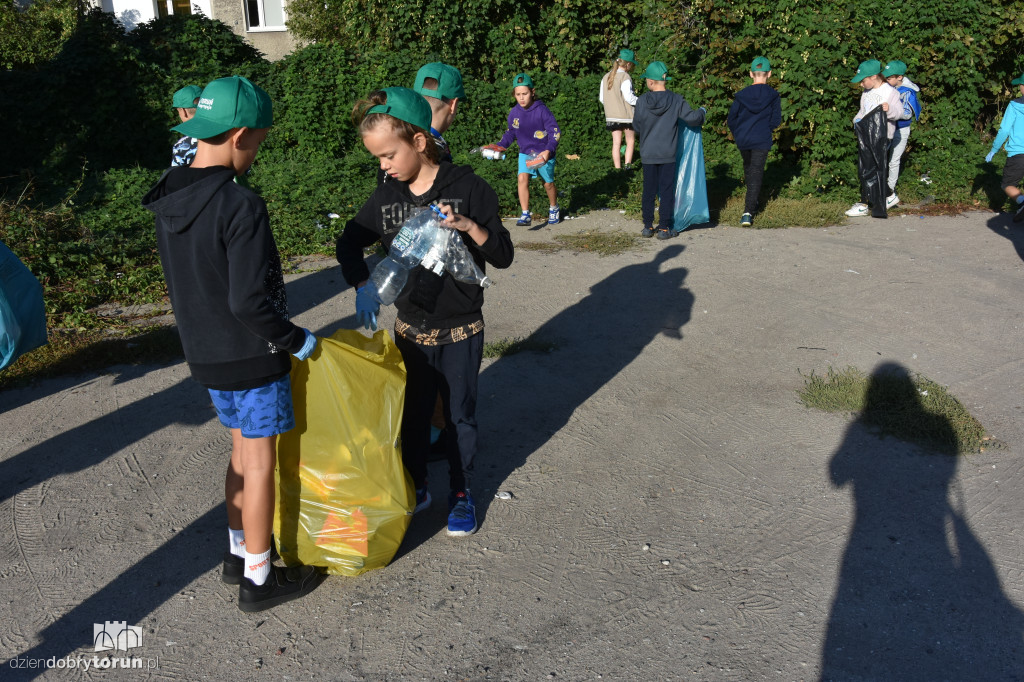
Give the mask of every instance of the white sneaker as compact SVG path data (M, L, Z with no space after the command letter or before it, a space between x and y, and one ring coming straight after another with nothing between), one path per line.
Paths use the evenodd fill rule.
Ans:
M845 211L845 215L851 217L859 217L866 216L870 213L867 205L863 203L855 203L851 208Z
M886 202L886 208L890 209L894 207L899 204L899 197L894 193L887 197Z

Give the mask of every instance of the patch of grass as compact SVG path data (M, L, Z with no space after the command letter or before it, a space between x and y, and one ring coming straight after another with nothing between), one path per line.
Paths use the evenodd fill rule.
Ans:
M770 201L754 216L753 229L768 229L790 227L823 227L841 224L847 221L843 212L849 208L849 204L837 201L826 201L811 196L799 199L777 198ZM727 201L719 216L719 222L725 224L739 226L744 207L744 198L734 197Z
M515 247L518 251L519 249L546 253L554 253L562 250L565 248L562 244L554 242L526 241L521 241L516 244Z
M98 371L115 364L132 364L169 361L182 358L183 354L177 330L173 327L160 326L141 330L120 331L123 335L115 336L107 329L49 331L49 343L22 356L11 365L0 372L0 390L21 386L36 380L75 373Z
M986 447L998 447L1000 443L986 436L984 428L946 388L919 374L908 374L903 372L877 373L869 377L853 366L840 371L830 367L824 377L815 374L803 375L806 384L797 392L804 405L825 411L858 413L860 420L885 434L952 454L977 452Z
M524 337L506 338L493 342L484 343L483 358L499 358L525 351L544 352L551 352L558 348L558 343L538 339L532 337Z
M600 256L616 255L637 247L642 240L637 234L629 233L619 230L610 232L584 231L571 235L555 235L554 240L568 248L579 252L594 253Z

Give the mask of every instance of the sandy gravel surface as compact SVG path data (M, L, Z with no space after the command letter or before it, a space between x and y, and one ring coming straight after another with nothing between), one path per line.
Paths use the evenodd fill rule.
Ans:
M496 272L485 310L488 340L537 334L557 349L486 361L481 374L479 484L480 532L466 539L447 538L442 503L416 517L393 564L358 578L330 578L305 599L253 616L237 611L235 591L219 581L219 559L227 543L222 481L231 441L184 364L112 367L107 373L62 378L0 393L0 679L367 680L739 680L1024 679L1024 395L1024 226L1011 227L1009 217L977 212L958 217L858 219L838 228L760 231L723 227L699 229L613 257L519 250L512 269ZM854 417L809 411L796 400L802 372L831 367L900 368L945 383L1006 447L960 458L943 457L870 433ZM289 296L296 321L321 333L354 323L354 295L333 267L289 278ZM12 667L93 656L93 625L120 620L143 629L144 645L131 651L152 670L43 670ZM510 228L518 244L578 230L639 230L639 224L607 210L551 228ZM446 464L431 467L434 499L445 499Z

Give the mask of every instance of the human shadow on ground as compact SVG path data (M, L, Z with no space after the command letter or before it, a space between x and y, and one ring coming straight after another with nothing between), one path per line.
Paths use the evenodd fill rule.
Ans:
M224 549L225 506L222 502L198 518L159 547L122 572L65 614L36 633L33 638L40 640L38 644L3 663L6 679L33 679L43 671L14 668L10 661L15 657L23 660L63 658L84 647L83 656L105 658L106 653L93 653L93 625L113 620L124 621L129 625L137 625L166 601L171 600L200 576L218 566ZM151 632L143 633L143 646L139 649L109 652L116 657L156 658L163 646L147 640ZM237 591L237 587L222 585L221 589Z
M1013 223L1014 212L996 214L985 222L989 229L1000 236L1005 238L1010 241L1020 259L1024 261L1024 223Z
M821 680L876 679L921 680L958 679L998 680L1019 679L1024 668L1024 615L1004 593L990 557L970 528L955 475L959 459L955 452L956 437L948 421L925 411L907 369L895 363L882 364L870 378L864 412L850 428L829 465L833 485L852 488L855 516L840 569L823 649ZM879 438L875 427L895 413L933 435L934 448L923 449L895 439Z
M1007 201L1007 197L1000 185L1001 181L1001 173L993 163L976 163L978 171L972 182L971 191L971 196L980 191L986 195L989 208L994 211L999 211Z
M79 426L67 429L52 437L0 462L0 503L27 489L56 476L85 470L121 450L168 426L196 426L216 418L207 390L189 377L133 403L121 406ZM293 316L322 302L322 293L340 281L339 268L329 268L290 282L288 286L289 310ZM11 403L20 405L30 400L41 400L54 391L62 391L79 384L87 391L93 379L63 379L47 382L47 394L31 388L14 390ZM150 372L162 370L166 365L132 365L115 368L115 385L141 379ZM332 330L349 322L347 317L328 326ZM7 401L8 397L2 392L5 409L14 409ZM311 330L322 335L323 330Z
M494 490L568 423L574 412L634 360L660 335L682 339L681 329L690 319L695 297L684 285L687 270L671 263L686 248L681 244L671 244L662 249L650 261L624 267L593 285L582 299L557 314L531 333L528 339L556 344L552 353L523 353L502 357L484 369L479 378L479 399L477 413L481 423L480 446L472 487L477 508L478 524L483 524ZM431 463L429 471L434 507L415 516L399 554L405 554L436 533L447 520L448 462Z

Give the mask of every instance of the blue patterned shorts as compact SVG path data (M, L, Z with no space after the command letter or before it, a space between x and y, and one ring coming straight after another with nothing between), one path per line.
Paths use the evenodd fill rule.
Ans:
M278 380L258 388L234 391L228 391L209 389L213 404L221 423L230 429L240 428L243 438L259 438L278 435L288 431L295 427L290 380L287 375Z

